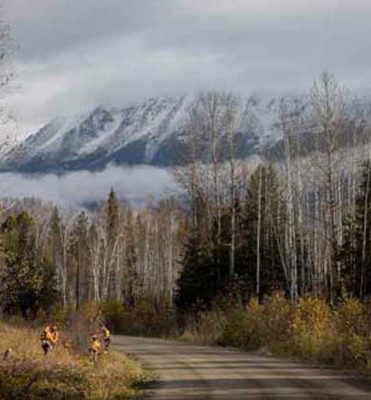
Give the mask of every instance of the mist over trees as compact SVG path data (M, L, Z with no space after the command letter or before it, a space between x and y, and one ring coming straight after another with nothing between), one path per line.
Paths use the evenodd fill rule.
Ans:
M367 108L362 101L350 103L348 92L340 86L332 75L326 72L314 84L310 97L310 104L304 114L302 99L282 98L280 108L280 128L283 139L278 162L277 155L262 149L261 159L253 163L238 158L238 98L232 94L213 92L204 94L199 109L191 114L185 128L190 139L185 153L188 163L174 170L174 176L183 191L181 196L154 203L149 199L146 207L136 208L120 203L113 188L99 211L92 214L82 211L76 215L36 201L20 203L14 208L3 212L0 302L5 312L32 316L56 303L66 309L79 308L88 301L98 303L116 302L127 307L133 307L144 298L152 304L174 306L183 313L194 313L224 302L243 303L253 296L262 297L280 288L293 302L308 294L324 297L332 304L351 296L367 299L371 291L371 229L370 165L369 161L370 133ZM26 282L27 294L19 281Z

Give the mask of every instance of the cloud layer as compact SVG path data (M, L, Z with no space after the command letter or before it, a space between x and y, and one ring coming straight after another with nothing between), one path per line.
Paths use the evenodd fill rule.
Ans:
M136 205L142 205L150 195L155 199L159 199L161 196L175 193L176 187L170 173L164 169L142 166L144 167L129 168L109 167L105 171L97 173L83 172L72 173L60 177L52 174L34 177L8 173L0 174L0 197L9 198L34 197L66 206L71 206L75 207L85 203L95 203L105 199L112 186L120 198Z
M371 81L371 46L370 35L371 1L365 0L126 0L4 0L4 18L10 22L15 43L20 46L15 56L15 65L20 74L20 88L7 100L19 118L21 130L31 130L57 114L75 113L102 103L113 105L128 105L149 96L217 88L249 93L255 90L301 90L310 86L313 79L324 69L331 69L347 84L355 88L366 87Z

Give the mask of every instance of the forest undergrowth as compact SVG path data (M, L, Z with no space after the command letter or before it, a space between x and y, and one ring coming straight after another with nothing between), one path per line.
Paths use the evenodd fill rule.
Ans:
M232 309L215 309L190 319L180 339L191 343L228 346L280 356L286 356L318 362L338 367L355 369L371 374L371 303L362 303L356 299L347 299L332 308L323 298L307 297L301 299L295 304L291 303L281 292L277 292L260 303L255 299L251 299L246 307L236 307Z

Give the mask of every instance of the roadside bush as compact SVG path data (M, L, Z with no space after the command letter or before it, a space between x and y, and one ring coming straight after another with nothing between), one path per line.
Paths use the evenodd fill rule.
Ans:
M259 304L258 300L253 298L249 302L245 310L239 309L229 312L226 324L225 325L219 343L226 346L231 346L240 347L251 350L259 348L263 342L263 323L264 325L263 306Z
M318 359L327 358L328 346L330 345L333 328L331 311L325 300L313 297L301 298L295 308L291 328L291 339L294 353L305 358Z
M276 292L261 303L254 298L249 301L245 309L241 307L220 310L216 309L205 313L196 319L188 321L187 327L182 338L193 343L208 344L218 344L252 350L266 351L270 353L298 357L346 367L351 367L371 372L371 303L362 303L356 299L347 299L333 308L323 299L309 296L301 299L295 304L289 301L282 292Z
M283 291L274 292L272 296L265 299L263 311L264 313L264 326L260 329L264 330L263 335L263 344L273 350L274 352L286 354L291 343L290 330L293 322L294 314L294 308L292 304L285 296Z
M368 324L366 308L358 299L347 299L337 307L334 313L334 320L336 332L335 339L337 348L338 362L342 364L357 365L362 365L366 366L369 362L370 354L369 328Z
M150 298L144 297L135 300L135 302L126 304L121 304L112 300L101 305L102 316L114 332L131 335L152 336L167 336L173 334L176 330L177 323L175 312L169 301L165 296L156 302Z
M273 349L277 352L285 352L287 343L290 339L290 326L293 315L293 308L282 292L277 292L260 304L256 297L250 300L245 310L239 308L232 311L228 314L227 322L224 327L219 344L244 348L250 350L257 350L266 347Z
M114 300L110 300L101 304L101 309L103 317L113 332L118 333L125 331L125 322L123 318L124 312L124 307L122 303L118 301Z
M221 344L223 332L228 322L227 312L220 310L215 310L207 313L203 313L196 317L188 317L186 323L186 327L182 334L181 339L191 343L206 345Z
M229 311L225 318L225 323L220 336L217 340L217 343L224 346L241 347L247 347L248 343L248 338L246 334L246 312L242 309L237 309ZM214 336L218 336L217 330L214 334ZM214 326L218 326L215 323Z
M246 339L246 347L250 349L257 349L264 345L264 334L265 330L264 323L264 306L259 303L258 299L254 298L249 301L247 306L246 313L246 319L243 327L245 331L244 335Z

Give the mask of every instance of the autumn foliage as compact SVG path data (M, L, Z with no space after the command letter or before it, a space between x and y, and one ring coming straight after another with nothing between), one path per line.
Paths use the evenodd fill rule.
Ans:
M40 331L27 328L11 327L0 324L0 349L12 349L7 359L0 359L0 399L33 400L51 399L60 400L74 400L133 399L138 393L137 388L146 378L139 364L119 354L111 354L102 356L97 364L93 363L87 355L77 353L66 345L64 334L62 334L63 343L50 353L47 357L43 356L39 344Z
M201 315L198 319L189 324L183 335L184 340L201 343L216 344L242 348L248 350L257 350L274 354L289 356L341 366L371 371L371 304L363 303L356 299L350 298L345 300L333 308L323 299L309 296L301 299L295 304L289 301L282 292L277 292L260 303L255 298L251 299L245 308L237 308L226 310L214 310Z

